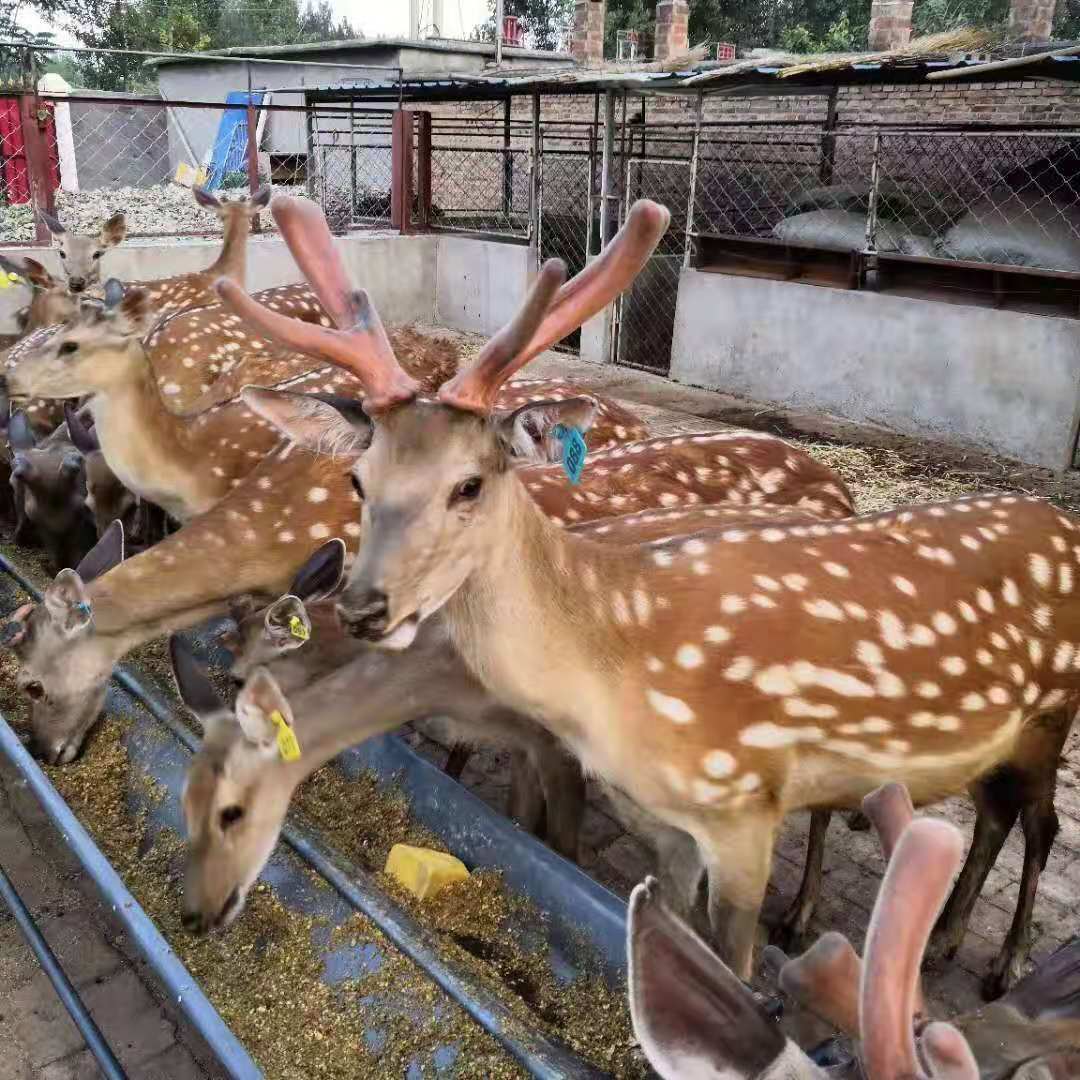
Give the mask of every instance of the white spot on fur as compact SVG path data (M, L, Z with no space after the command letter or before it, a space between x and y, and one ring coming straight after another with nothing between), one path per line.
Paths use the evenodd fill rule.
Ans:
M691 723L695 718L694 712L686 702L678 698L667 695L657 690L650 688L646 692L646 698L652 709L662 716L677 724L684 724Z

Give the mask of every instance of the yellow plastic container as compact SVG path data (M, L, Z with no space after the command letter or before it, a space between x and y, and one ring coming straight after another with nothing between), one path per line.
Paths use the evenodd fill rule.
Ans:
M389 853L384 872L396 880L411 893L421 900L434 896L448 885L468 879L469 873L464 864L454 856L428 849L397 843Z

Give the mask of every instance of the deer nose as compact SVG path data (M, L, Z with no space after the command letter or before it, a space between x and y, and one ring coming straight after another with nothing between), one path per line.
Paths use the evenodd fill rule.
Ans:
M73 293L81 293L85 288L85 279L80 277L71 277L68 282L69 290Z
M376 639L385 634L389 621L388 595L381 591L373 589L368 591L358 604L347 607L341 603L337 604L335 610L342 627L352 636L363 639Z

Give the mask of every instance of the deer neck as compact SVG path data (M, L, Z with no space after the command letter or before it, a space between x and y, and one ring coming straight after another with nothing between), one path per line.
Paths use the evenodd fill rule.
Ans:
M625 559L620 550L568 534L549 521L520 484L513 492L508 515L494 534L501 538L444 609L451 640L477 678L502 704L534 717L584 755L587 768L591 756L586 748L588 716L611 715L609 687L618 683L611 675L621 667L622 636L610 617L610 601L601 598L609 587L598 580L593 569L582 575L581 566L604 568L605 574L616 578Z
M103 453L116 477L134 493L155 503L180 520L188 519L196 493L192 491L193 481L201 467L199 456L192 447L186 420L167 409L154 380L151 365L146 361L135 366L130 377L112 384L95 394L90 406Z
M251 226L249 215L245 212L231 215L225 223L222 248L217 259L206 272L211 283L219 277L226 277L244 287L246 280L247 249Z

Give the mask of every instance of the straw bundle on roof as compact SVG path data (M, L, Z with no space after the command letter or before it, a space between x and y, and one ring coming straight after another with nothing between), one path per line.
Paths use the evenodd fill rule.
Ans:
M846 68L856 63L900 64L907 61L924 59L930 56L972 52L985 49L997 37L992 31L972 28L961 28L955 30L914 38L906 45L892 50L872 53L825 54L807 58L802 62L787 67L777 74L779 79Z

